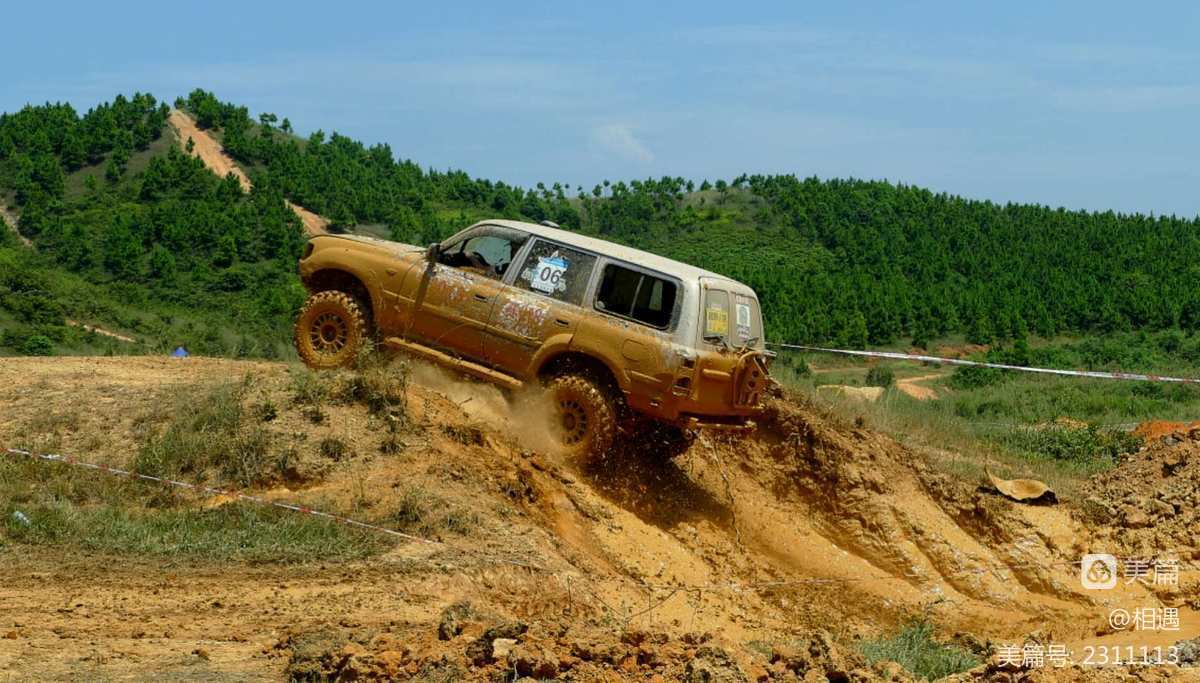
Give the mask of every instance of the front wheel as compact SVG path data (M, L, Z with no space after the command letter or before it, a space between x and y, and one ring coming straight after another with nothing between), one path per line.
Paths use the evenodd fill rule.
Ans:
M366 337L366 317L358 303L348 294L337 291L323 291L310 296L297 319L294 330L294 341L299 356L308 367L315 369L331 369L350 365L361 351Z
M616 431L616 410L613 402L599 385L586 377L579 375L562 375L551 380L547 387L553 402L554 414L553 433L565 454L581 461L588 461L606 456L615 441Z

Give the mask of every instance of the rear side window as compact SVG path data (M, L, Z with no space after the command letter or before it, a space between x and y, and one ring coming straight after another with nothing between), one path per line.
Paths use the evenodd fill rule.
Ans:
M668 328L673 315L678 288L674 282L619 266L610 263L604 269L596 299L596 309L632 319L659 329Z
M530 291L535 291L558 300L574 304L581 304L596 262L596 257L555 243L539 239L531 248L514 283L519 288Z
M702 338L720 337L727 343L737 346L741 346L756 340L761 343L761 321L755 299L741 294L731 294L725 290L709 288L705 290L705 303L703 311L703 328Z

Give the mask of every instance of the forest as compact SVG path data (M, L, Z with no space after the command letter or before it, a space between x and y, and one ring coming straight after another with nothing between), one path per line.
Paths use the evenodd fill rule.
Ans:
M0 117L0 199L19 215L19 230L37 246L25 250L7 230L0 234L0 346L11 352L70 347L79 331L63 324L69 317L116 325L167 345L189 344L200 352L272 356L286 353L288 322L304 296L293 273L303 238L284 198L330 218L334 230L365 232L423 245L487 216L544 221L680 259L745 281L760 292L770 340L840 344L855 347L909 343L919 346L960 333L973 343L1073 334L1176 329L1191 332L1199 328L1200 220L977 201L884 181L753 174L714 182L677 177L596 183L590 188L559 181L524 188L458 171L426 169L382 144L368 146L333 132L297 137L289 119L220 101L213 93L198 89L174 102L218 136L255 183L247 195L230 179L217 178L171 142L166 118L170 108L149 95L120 96L81 115L65 103L33 106Z

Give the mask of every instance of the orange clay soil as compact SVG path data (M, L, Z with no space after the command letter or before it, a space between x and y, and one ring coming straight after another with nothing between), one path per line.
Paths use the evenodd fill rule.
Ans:
M383 452L388 430L361 405L329 402L318 425L294 401L293 368L281 363L139 358L0 358L0 443L48 448L113 465L128 463L147 432L165 427L181 396L200 395L205 385L250 378L246 405L274 404L279 414L264 427L312 466L302 479L253 491L268 498L297 502L383 524L394 524L417 499L437 502L426 515L457 522L405 528L442 543L397 542L367 561L340 562L317 556L299 564L250 564L170 557L99 554L65 545L0 544L0 677L14 680L155 678L161 680L321 679L512 680L515 675L570 680L909 680L905 672L883 662L870 667L856 649L858 640L894 633L910 616L925 615L939 631L988 657L990 645L1037 640L1082 645L1114 638L1105 623L1110 605L1177 604L1183 617L1177 640L1199 636L1195 573L1184 573L1181 588L1165 593L1134 584L1100 596L1081 590L1075 563L1084 552L1123 552L1123 525L1142 521L1124 510L1126 490L1149 476L1111 474L1088 499L1048 507L1023 506L931 469L921 455L876 432L840 423L801 399L776 401L750 437L703 435L688 453L672 461L655 456L653 444L624 449L588 466L563 461L546 448L544 411L534 402L509 403L492 387L461 382L433 368L415 368L400 443ZM1106 680L1112 672L1075 668L1017 673L1021 680ZM1141 540L1143 551L1184 553L1180 534ZM961 680L999 680L995 664L984 664ZM1143 680L1169 680L1179 669L1138 669ZM338 459L322 456L320 444L332 438L346 445Z

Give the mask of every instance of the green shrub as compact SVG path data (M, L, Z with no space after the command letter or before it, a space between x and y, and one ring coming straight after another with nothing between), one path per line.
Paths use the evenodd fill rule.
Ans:
M38 334L27 338L21 346L21 352L26 355L35 356L48 356L53 355L54 349L52 341L46 336Z
M868 371L864 381L867 386L873 386L886 388L894 385L894 372L890 367L886 366L877 365L871 367Z
M1007 379L1007 371L998 369L975 366L959 366L955 370L950 379L951 386L956 389L976 389L995 385Z
M1006 432L995 438L1003 445L1013 450L1035 458L1062 461L1083 464L1110 464L1118 462L1129 454L1134 452L1141 446L1141 440L1132 434L1118 429L1103 429L1093 425L1081 428L1059 425L1047 425L1016 429Z

